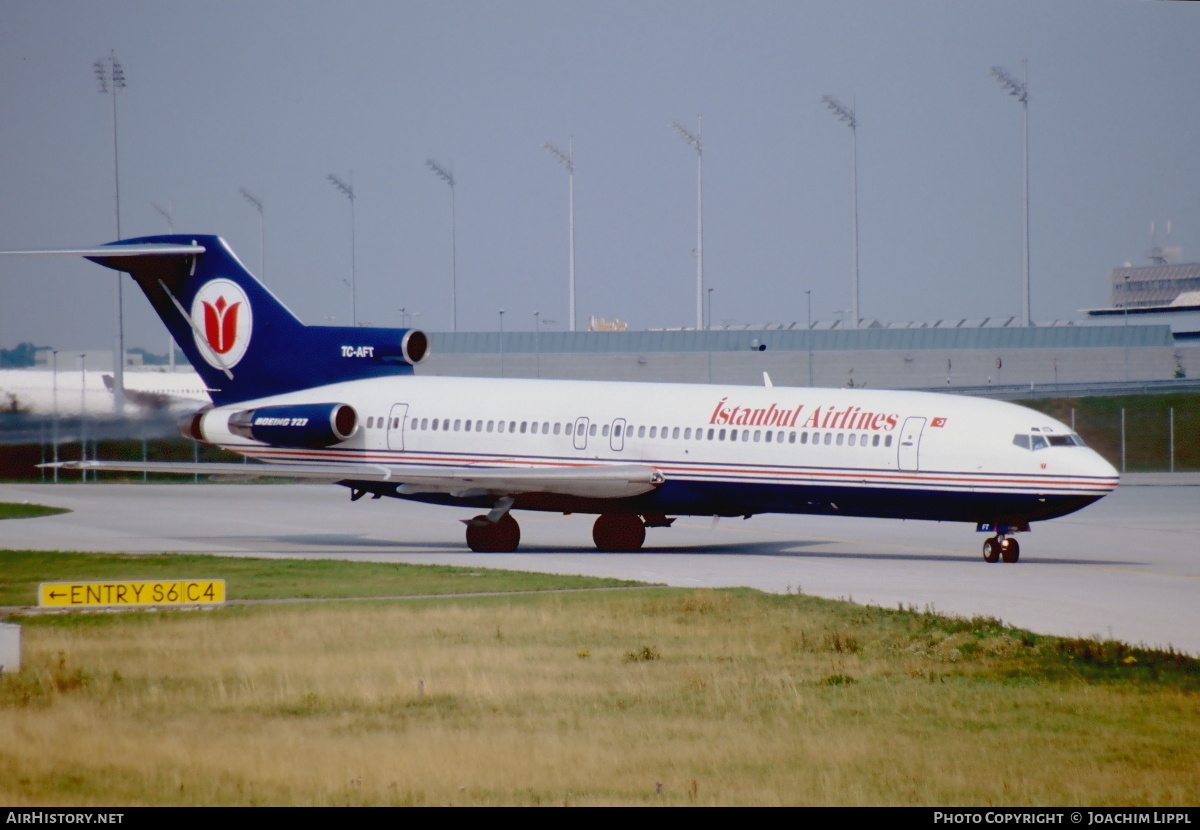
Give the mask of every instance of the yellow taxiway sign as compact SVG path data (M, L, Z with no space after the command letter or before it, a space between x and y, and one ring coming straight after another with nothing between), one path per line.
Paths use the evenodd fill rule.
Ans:
M42 583L39 589L39 605L45 607L111 607L177 605L213 605L225 602L225 580L160 580L117 582L76 582Z

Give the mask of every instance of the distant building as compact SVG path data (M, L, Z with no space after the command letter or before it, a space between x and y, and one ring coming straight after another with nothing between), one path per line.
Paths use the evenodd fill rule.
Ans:
M1182 250L1178 247L1155 248L1151 252L1151 265L1136 267L1127 262L1121 267L1113 269L1110 275L1110 308L1085 310L1088 317L1109 324L1116 322L1115 318L1124 318L1125 322L1136 324L1169 324L1175 338L1181 341L1200 340L1200 263L1182 263Z

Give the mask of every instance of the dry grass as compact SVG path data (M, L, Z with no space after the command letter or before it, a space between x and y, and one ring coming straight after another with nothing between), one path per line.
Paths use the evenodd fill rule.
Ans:
M749 592L661 592L496 598L95 617L85 623L41 622L26 624L26 672L0 681L0 800L11 805L259 804L572 805L643 804L686 805L1190 805L1200 801L1200 726L1194 677L1167 660L1151 672L1144 654L1123 683L1047 641L985 621L947 625L928 615L864 609L803 597L771 597Z

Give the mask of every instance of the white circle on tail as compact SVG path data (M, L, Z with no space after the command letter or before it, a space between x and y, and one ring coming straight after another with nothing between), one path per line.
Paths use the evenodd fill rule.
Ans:
M250 303L242 288L229 279L219 278L205 283L197 292L192 303L191 313L195 343L203 359L216 369L232 368L243 358L250 342L253 319Z

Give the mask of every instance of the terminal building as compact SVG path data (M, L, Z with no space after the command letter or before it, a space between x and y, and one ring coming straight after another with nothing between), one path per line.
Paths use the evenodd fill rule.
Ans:
M1169 326L1176 341L1200 345L1200 263L1182 263L1182 251L1178 246L1152 249L1149 265L1136 267L1128 262L1110 273L1110 307L1085 311L1091 321L1110 325L1122 320L1133 325L1154 324Z
M948 320L901 324L862 319L857 330L842 321L731 326L708 329L629 331L622 322L591 319L588 332L431 333L431 356L417 368L418 374L761 385L766 374L774 385L916 389L1008 397L1082 394L1200 386L1200 263L1183 264L1180 248L1154 248L1148 266L1127 264L1110 272L1111 307L1083 311L1081 319L1045 321L1023 328L1016 317Z

